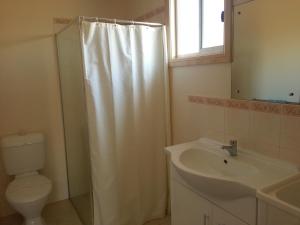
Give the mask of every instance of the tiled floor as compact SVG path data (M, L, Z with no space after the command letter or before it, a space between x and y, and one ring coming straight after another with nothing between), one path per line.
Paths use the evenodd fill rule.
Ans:
M3 225L17 225L22 224L22 219L21 217L16 215L11 215L13 216L4 217L0 217L0 224Z
M43 216L47 225L82 225L74 209L69 200L65 200L56 203L50 204L46 206L43 212ZM0 218L0 225L21 225L23 221L21 217L17 215L13 215L5 218Z
M79 219L76 212L71 203L69 200L64 200L66 201L61 201L56 203L50 204L46 207L43 213L43 215L47 224L48 225L82 225L82 224Z
M146 225L171 225L170 217L168 217L164 219L154 220L145 224Z
M74 208L69 200L66 200L50 204L46 206L43 212L43 216L47 224L48 225L82 225L82 224L79 219ZM9 217L4 218L0 218L0 225L21 225L22 223L22 218L19 216L14 215ZM169 216L168 218L164 219L154 220L145 224L146 225L171 225Z
M86 194L75 197L74 196L71 200L73 204L74 207L79 214L78 213L79 218L83 221L84 224L92 224L92 212L90 196L89 194Z

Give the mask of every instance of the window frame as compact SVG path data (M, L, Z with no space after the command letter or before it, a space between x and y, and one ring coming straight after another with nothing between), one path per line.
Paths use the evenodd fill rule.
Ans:
M232 18L233 9L232 0L224 0L224 46L219 46L208 48L204 48L198 53L179 56L177 54L177 41L176 36L177 32L176 19L176 0L169 0L169 34L170 52L169 50L170 55L169 66L172 67L189 66L196 65L207 64L228 63L232 61L232 55L231 57L232 52L231 48L232 42L231 38L232 30ZM224 49L220 52L220 48Z

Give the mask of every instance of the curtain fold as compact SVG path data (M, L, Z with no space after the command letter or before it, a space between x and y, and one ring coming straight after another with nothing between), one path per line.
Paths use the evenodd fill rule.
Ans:
M163 27L149 27L138 25L121 25L93 22L82 22L81 31L85 79L85 83L90 143L94 206L94 225L141 225L152 219L163 217L166 211L167 199L167 184L166 159L163 151L168 135L165 130L168 123L166 100L166 59Z

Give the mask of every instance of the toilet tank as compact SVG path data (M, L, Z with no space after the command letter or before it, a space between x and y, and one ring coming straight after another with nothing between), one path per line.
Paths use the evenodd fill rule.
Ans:
M17 175L35 171L42 169L44 167L45 157L45 142L43 134L39 133L30 133L32 134L20 135L14 135L8 136L1 138L0 142L0 146L2 154L2 158L7 175Z

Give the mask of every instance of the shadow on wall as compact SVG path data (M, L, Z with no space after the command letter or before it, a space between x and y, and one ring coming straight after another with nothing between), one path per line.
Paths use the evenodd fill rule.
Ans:
M0 48L4 48L15 47L18 45L26 44L44 39L53 38L54 40L55 36L52 34L48 34L50 35L43 35L33 36L29 36L25 38L24 37L21 39L17 39L1 40L0 43Z

